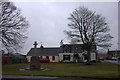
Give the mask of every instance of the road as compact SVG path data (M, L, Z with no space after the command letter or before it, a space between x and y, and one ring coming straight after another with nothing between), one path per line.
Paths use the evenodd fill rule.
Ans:
M96 79L88 78L74 77L52 77L38 76L22 76L8 75L3 75L2 78L2 80L105 80L103 79Z

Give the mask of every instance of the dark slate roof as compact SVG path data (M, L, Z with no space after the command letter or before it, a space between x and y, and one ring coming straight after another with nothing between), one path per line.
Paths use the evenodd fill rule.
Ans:
M74 53L78 52L79 53L83 52L82 45L83 44L64 44L60 47L55 47L43 48L45 47L41 48L36 48L36 56L56 56L59 54L57 53L64 53L65 52L66 54L66 51L65 47L69 48L67 52L70 53ZM35 56L34 54L35 52L35 48L31 48L29 52L26 54L29 56ZM94 46L91 51L95 52L93 51L95 51L95 46Z
M116 51L115 50L111 51L108 51L108 54L118 54L116 55L120 56L120 51Z
M120 51L116 51L114 50L112 51L107 51L111 54L116 53L120 54Z
M36 56L57 56L59 52L60 49L56 47L51 48L53 47L49 48L36 48ZM35 48L31 48L31 50L26 54L29 56L34 56Z
M71 51L72 53L77 52L81 52L79 53L83 52L82 45L83 44L69 44L70 48L71 46Z
M83 46L82 48L83 44L64 44L63 47L67 45L70 47L71 51L71 53L78 52L80 53L84 51L85 50L87 49L83 49ZM92 46L91 51L91 52L95 52L96 50L96 46Z

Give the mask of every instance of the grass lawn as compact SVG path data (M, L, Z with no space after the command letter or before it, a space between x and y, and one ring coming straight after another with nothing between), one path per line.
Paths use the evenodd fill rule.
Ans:
M95 63L92 65L86 65L83 63L41 63L41 67L44 68L48 68L51 70L41 71L21 71L18 69L22 69L30 67L29 66L29 64L20 64L4 65L2 67L2 72L3 70L2 74L11 75L33 75L48 76L67 76L82 77L100 78L118 78L118 66L117 64L109 63Z

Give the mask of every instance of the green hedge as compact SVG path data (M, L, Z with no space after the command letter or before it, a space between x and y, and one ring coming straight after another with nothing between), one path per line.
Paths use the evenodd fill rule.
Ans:
M15 63L21 63L21 59L12 59L12 63L14 64Z

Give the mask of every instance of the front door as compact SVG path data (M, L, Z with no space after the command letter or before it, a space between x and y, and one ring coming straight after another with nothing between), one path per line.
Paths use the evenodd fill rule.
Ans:
M79 63L79 54L74 54L73 61L77 63L78 61Z
M70 61L70 55L63 55L63 60L66 61Z

